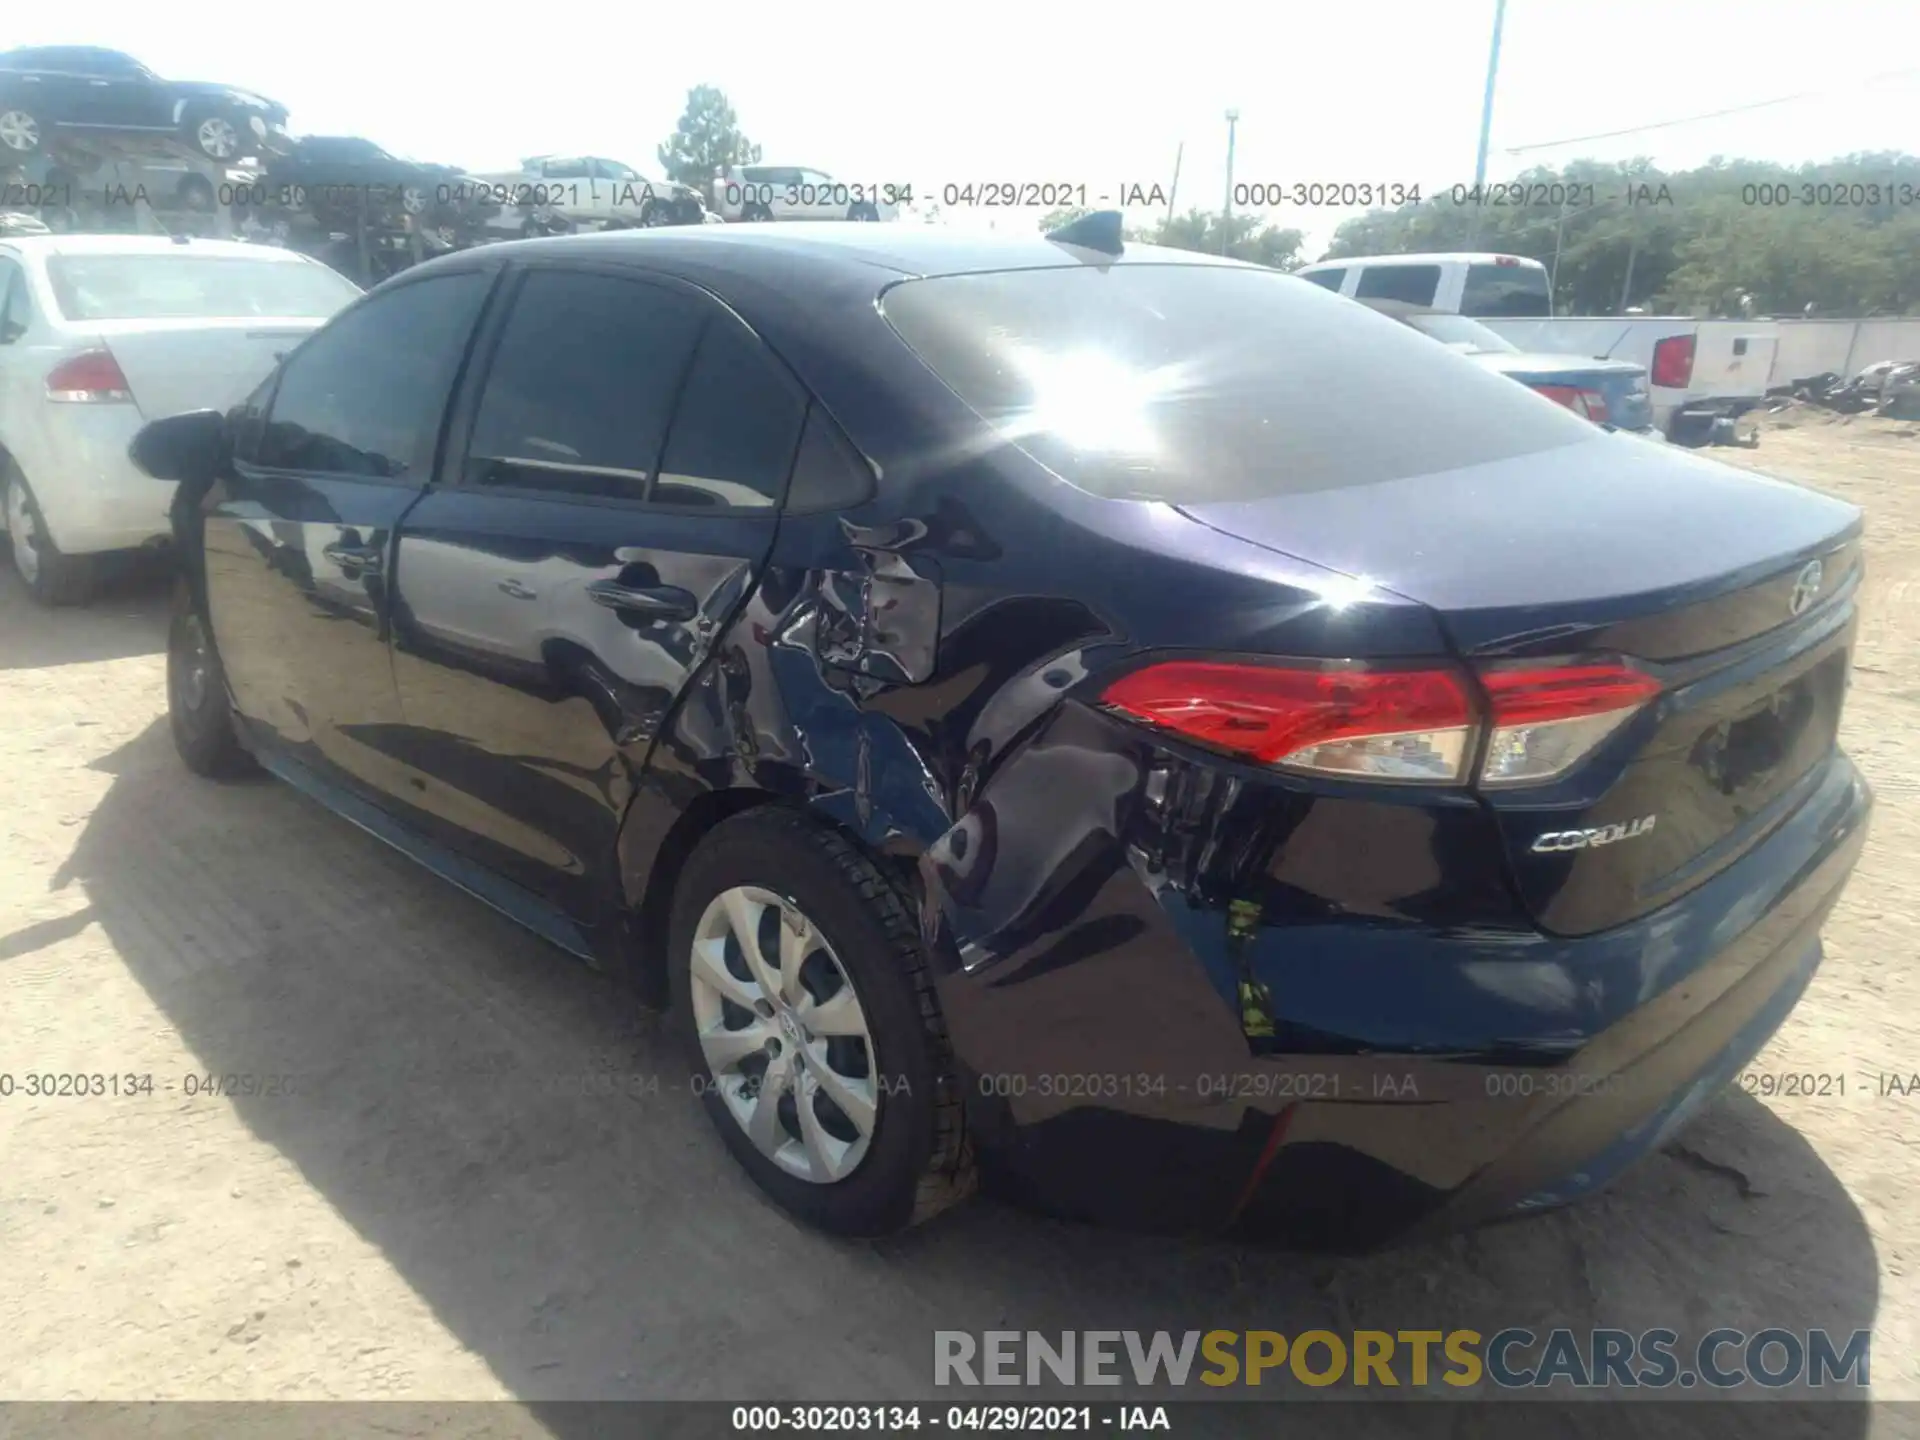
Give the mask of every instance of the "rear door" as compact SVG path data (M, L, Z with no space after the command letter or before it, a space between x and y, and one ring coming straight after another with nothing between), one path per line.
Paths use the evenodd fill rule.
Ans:
M80 126L110 123L103 117L112 105L105 77L89 74L87 65L71 47L50 47L32 51L15 52L11 62L22 67L20 74L8 76L10 94L45 126L52 122ZM43 127L41 138L43 146L49 138Z
M635 782L665 716L754 582L775 538L777 508L801 429L805 396L747 328L703 293L625 271L537 265L516 276L511 304L483 345L487 358L457 406L449 462L401 527L396 570L396 670L413 798L438 840L590 925L618 890L614 842Z
M172 91L130 56L111 51L97 50L89 53L84 65L88 73L88 84L100 99L102 117L129 128L164 129L172 127Z
M242 425L230 480L205 522L207 581L215 636L238 709L256 735L337 782L377 796L395 783L395 767L378 749L380 727L398 723L398 704L387 647L390 546L397 522L431 475L447 401L495 272L478 268L415 278L368 297L288 358L257 423Z

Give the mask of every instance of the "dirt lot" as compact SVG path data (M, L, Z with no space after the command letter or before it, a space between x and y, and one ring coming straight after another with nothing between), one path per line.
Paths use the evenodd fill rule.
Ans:
M1555 1216L1358 1261L1336 1262L1223 1244L1146 1239L1054 1224L981 1201L916 1234L874 1245L840 1243L797 1229L743 1184L689 1098L596 1095L597 1073L670 1071L666 1039L597 979L281 785L199 783L175 761L163 720L163 593L151 583L118 588L85 612L39 613L0 569L0 754L10 791L0 823L0 1070L152 1074L151 1096L0 1100L0 1394L17 1399L926 1397L935 1328L1429 1328L1573 1325L1875 1328L1873 1382L1879 1396L1920 1399L1920 1097L1879 1096L1873 1076L1920 1072L1920 725L1920 426L1799 417L1752 452L1717 452L1846 497L1871 516L1867 617L1845 737L1882 799L1867 857L1828 933L1828 964L1758 1070L1845 1075L1846 1096L1764 1100L1730 1090L1679 1142L1597 1201ZM291 1092L227 1099L188 1094L189 1076L285 1076Z

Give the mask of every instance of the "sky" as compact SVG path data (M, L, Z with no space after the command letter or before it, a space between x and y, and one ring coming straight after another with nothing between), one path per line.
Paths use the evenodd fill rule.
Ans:
M166 77L229 82L287 104L294 133L360 134L411 157L493 172L536 153L586 153L622 160L649 174L694 84L719 85L768 163L810 165L849 183L911 183L919 200L972 181L1085 186L1090 203L1127 185L1169 187L1183 145L1176 201L1218 209L1226 195L1227 109L1239 110L1233 171L1236 182L1420 183L1428 193L1473 175L1494 0L1269 7L1195 0L1176 6L981 0L951 11L855 0L818 0L803 6L736 0L717 11L694 5L446 6L335 0L318 11L264 10L242 22L192 20L145 0L99 0L85 8L9 6L7 44L98 44L130 52ZM1727 0L1611 0L1599 7L1554 0L1508 0L1491 135L1489 180L1538 163L1645 156L1670 169L1722 155L1797 163L1863 150L1920 149L1920 9L1908 0L1854 0L1832 13ZM1811 92L1792 103L1605 140L1515 154L1517 149ZM1271 219L1307 230L1312 257L1351 209L1283 207ZM1034 214L945 205L943 219L968 225L1029 227Z

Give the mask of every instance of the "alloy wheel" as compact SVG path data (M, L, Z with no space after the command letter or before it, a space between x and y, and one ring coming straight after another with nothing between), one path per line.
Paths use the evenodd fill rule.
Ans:
M196 141L204 154L214 159L228 159L233 157L239 149L238 135L232 124L222 117L213 116L202 119L196 130Z
M40 142L40 132L35 118L26 112L17 110L0 112L0 144L19 153L30 153L38 149Z
M7 525L15 568L23 580L31 585L37 581L40 568L39 537L25 489L17 478L9 481L6 493L6 509Z
M757 1150L788 1174L823 1185L847 1178L866 1157L880 1107L876 1060L868 1020L848 973L814 923L790 900L758 887L738 886L719 893L706 908L695 930L690 955L690 997L698 1038L718 1096Z

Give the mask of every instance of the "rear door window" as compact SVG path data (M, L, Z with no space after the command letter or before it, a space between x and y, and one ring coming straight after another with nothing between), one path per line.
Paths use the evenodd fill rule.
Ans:
M1604 437L1604 432L1479 365L1464 363L1418 331L1287 275L1251 266L1118 264L935 277L897 283L883 294L883 312L904 340L984 420L1063 479L1100 496L1181 504L1247 500L1292 492L1346 488L1506 459Z
M645 498L681 385L689 366L705 315L696 300L640 280L595 273L544 270L532 272L518 292L489 367L468 446L464 483L492 488L637 501Z
M1343 285L1347 272L1345 268L1314 272L1301 277L1325 289L1338 293Z
M1370 265L1362 268L1355 294L1356 299L1386 299L1424 307L1433 305L1442 272L1438 265Z
M730 317L716 310L706 324L692 367L682 388L658 476L648 498L655 505L689 509L772 510L780 501L793 461L807 406L797 384L781 374L757 338Z
M1467 316L1521 318L1549 318L1552 313L1549 279L1545 271L1531 266L1487 264L1476 264L1468 268L1459 312Z

